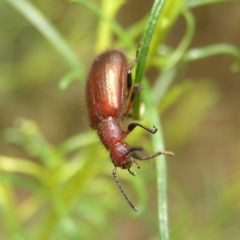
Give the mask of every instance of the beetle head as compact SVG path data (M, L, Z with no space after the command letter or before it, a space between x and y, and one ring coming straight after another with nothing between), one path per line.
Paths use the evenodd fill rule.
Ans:
M133 162L131 158L131 154L129 154L129 151L130 147L124 142L118 142L112 146L110 150L110 156L113 163L115 167L119 167L123 169L128 169L132 166Z

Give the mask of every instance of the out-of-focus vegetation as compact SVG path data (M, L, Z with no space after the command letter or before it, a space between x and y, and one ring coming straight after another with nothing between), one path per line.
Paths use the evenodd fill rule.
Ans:
M139 213L135 213L129 208L121 195L111 174L113 167L109 155L102 146L95 132L89 130L84 100L84 83L89 65L96 54L108 48L119 48L127 52L130 60L134 58L137 46L151 25L146 28L152 6L152 1L134 0L104 0L100 1L78 0L73 1L5 0L0 3L0 161L0 239L159 239L159 228L157 195L161 197L161 189L157 190L156 178L160 181L162 176L155 176L154 160L141 163L142 168L134 179L127 171L118 170L118 176L130 197L139 209ZM168 202L170 237L174 239L201 239L222 240L239 238L240 208L240 124L240 76L239 72L240 64L240 1L199 1L168 0L165 4L150 43L146 61L146 77L151 87L143 90L141 102L145 103L147 112L141 116L141 121L147 125L156 125L156 112L161 117L166 149L175 152L175 159L167 159L168 172ZM143 146L148 154L159 148L158 136L153 136L152 144L148 135L137 128L126 140L133 146ZM162 239L168 239L168 235L161 232Z

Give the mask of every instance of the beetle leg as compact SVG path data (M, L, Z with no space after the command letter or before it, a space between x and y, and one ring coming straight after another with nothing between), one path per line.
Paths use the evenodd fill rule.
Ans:
M143 86L142 86L139 84L135 84L130 97L127 109L124 115L125 116L127 116L133 104L135 98L138 93L142 90L143 90Z
M132 86L132 76L131 71L129 68L127 75L127 87L128 91L127 98L129 97Z
M128 72L132 72L131 71L134 67L136 64L138 60L139 50L140 52L140 45L137 49L136 53L136 57L135 58L129 67L129 68Z
M137 49L136 53L136 57L135 58L129 67L127 74L127 87L128 91L127 98L129 97L132 86L132 76L131 72L132 70L135 66L138 60L139 51L140 49L140 45Z
M165 155L169 155L173 157L174 155L174 153L165 151L160 151L162 152L158 152L154 154L147 157L143 157L139 156L136 152L132 152L131 155L133 158L140 160L147 160L163 154Z
M135 151L143 151L143 147L131 147L126 153L125 155L127 155L132 152Z
M131 175L136 176L136 172L132 172L129 167L128 170L128 171Z
M154 126L153 125L153 129L148 128L142 125L143 124L136 123L133 123L129 124L127 129L125 133L127 135L132 131L133 131L136 126L137 128L137 126L142 128L151 133L154 134L156 133L158 129Z
M136 160L132 160L136 165L139 170L141 168L137 161Z

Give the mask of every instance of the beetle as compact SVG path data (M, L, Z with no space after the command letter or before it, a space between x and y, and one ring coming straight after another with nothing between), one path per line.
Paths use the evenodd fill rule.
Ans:
M125 192L117 177L117 167L128 170L134 177L137 174L130 169L134 162L139 170L140 167L136 160L147 160L162 154L174 156L172 152L161 151L147 157L141 157L136 152L144 149L141 147L130 147L124 139L136 127L140 127L153 134L157 133L157 128L153 126L153 129L148 128L138 123L133 123L129 124L126 131L121 130L120 124L128 115L133 103L134 98L142 89L141 85L135 84L132 88L132 79L131 72L137 61L138 51L137 52L136 57L130 66L124 53L118 50L113 49L104 52L95 58L88 74L85 91L86 95L86 102L90 124L91 128L97 130L99 137L106 149L110 152L110 156L114 167L112 174L118 186L124 197L134 211L138 211Z

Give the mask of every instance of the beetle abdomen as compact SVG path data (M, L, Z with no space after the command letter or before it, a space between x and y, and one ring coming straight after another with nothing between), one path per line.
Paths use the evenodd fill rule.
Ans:
M92 128L96 129L99 123L104 119L111 116L120 120L123 118L124 110L126 106L127 92L127 81L128 63L126 58L124 54L119 51L115 50L109 50L95 58L88 75L86 87L86 100L87 106L90 122Z

